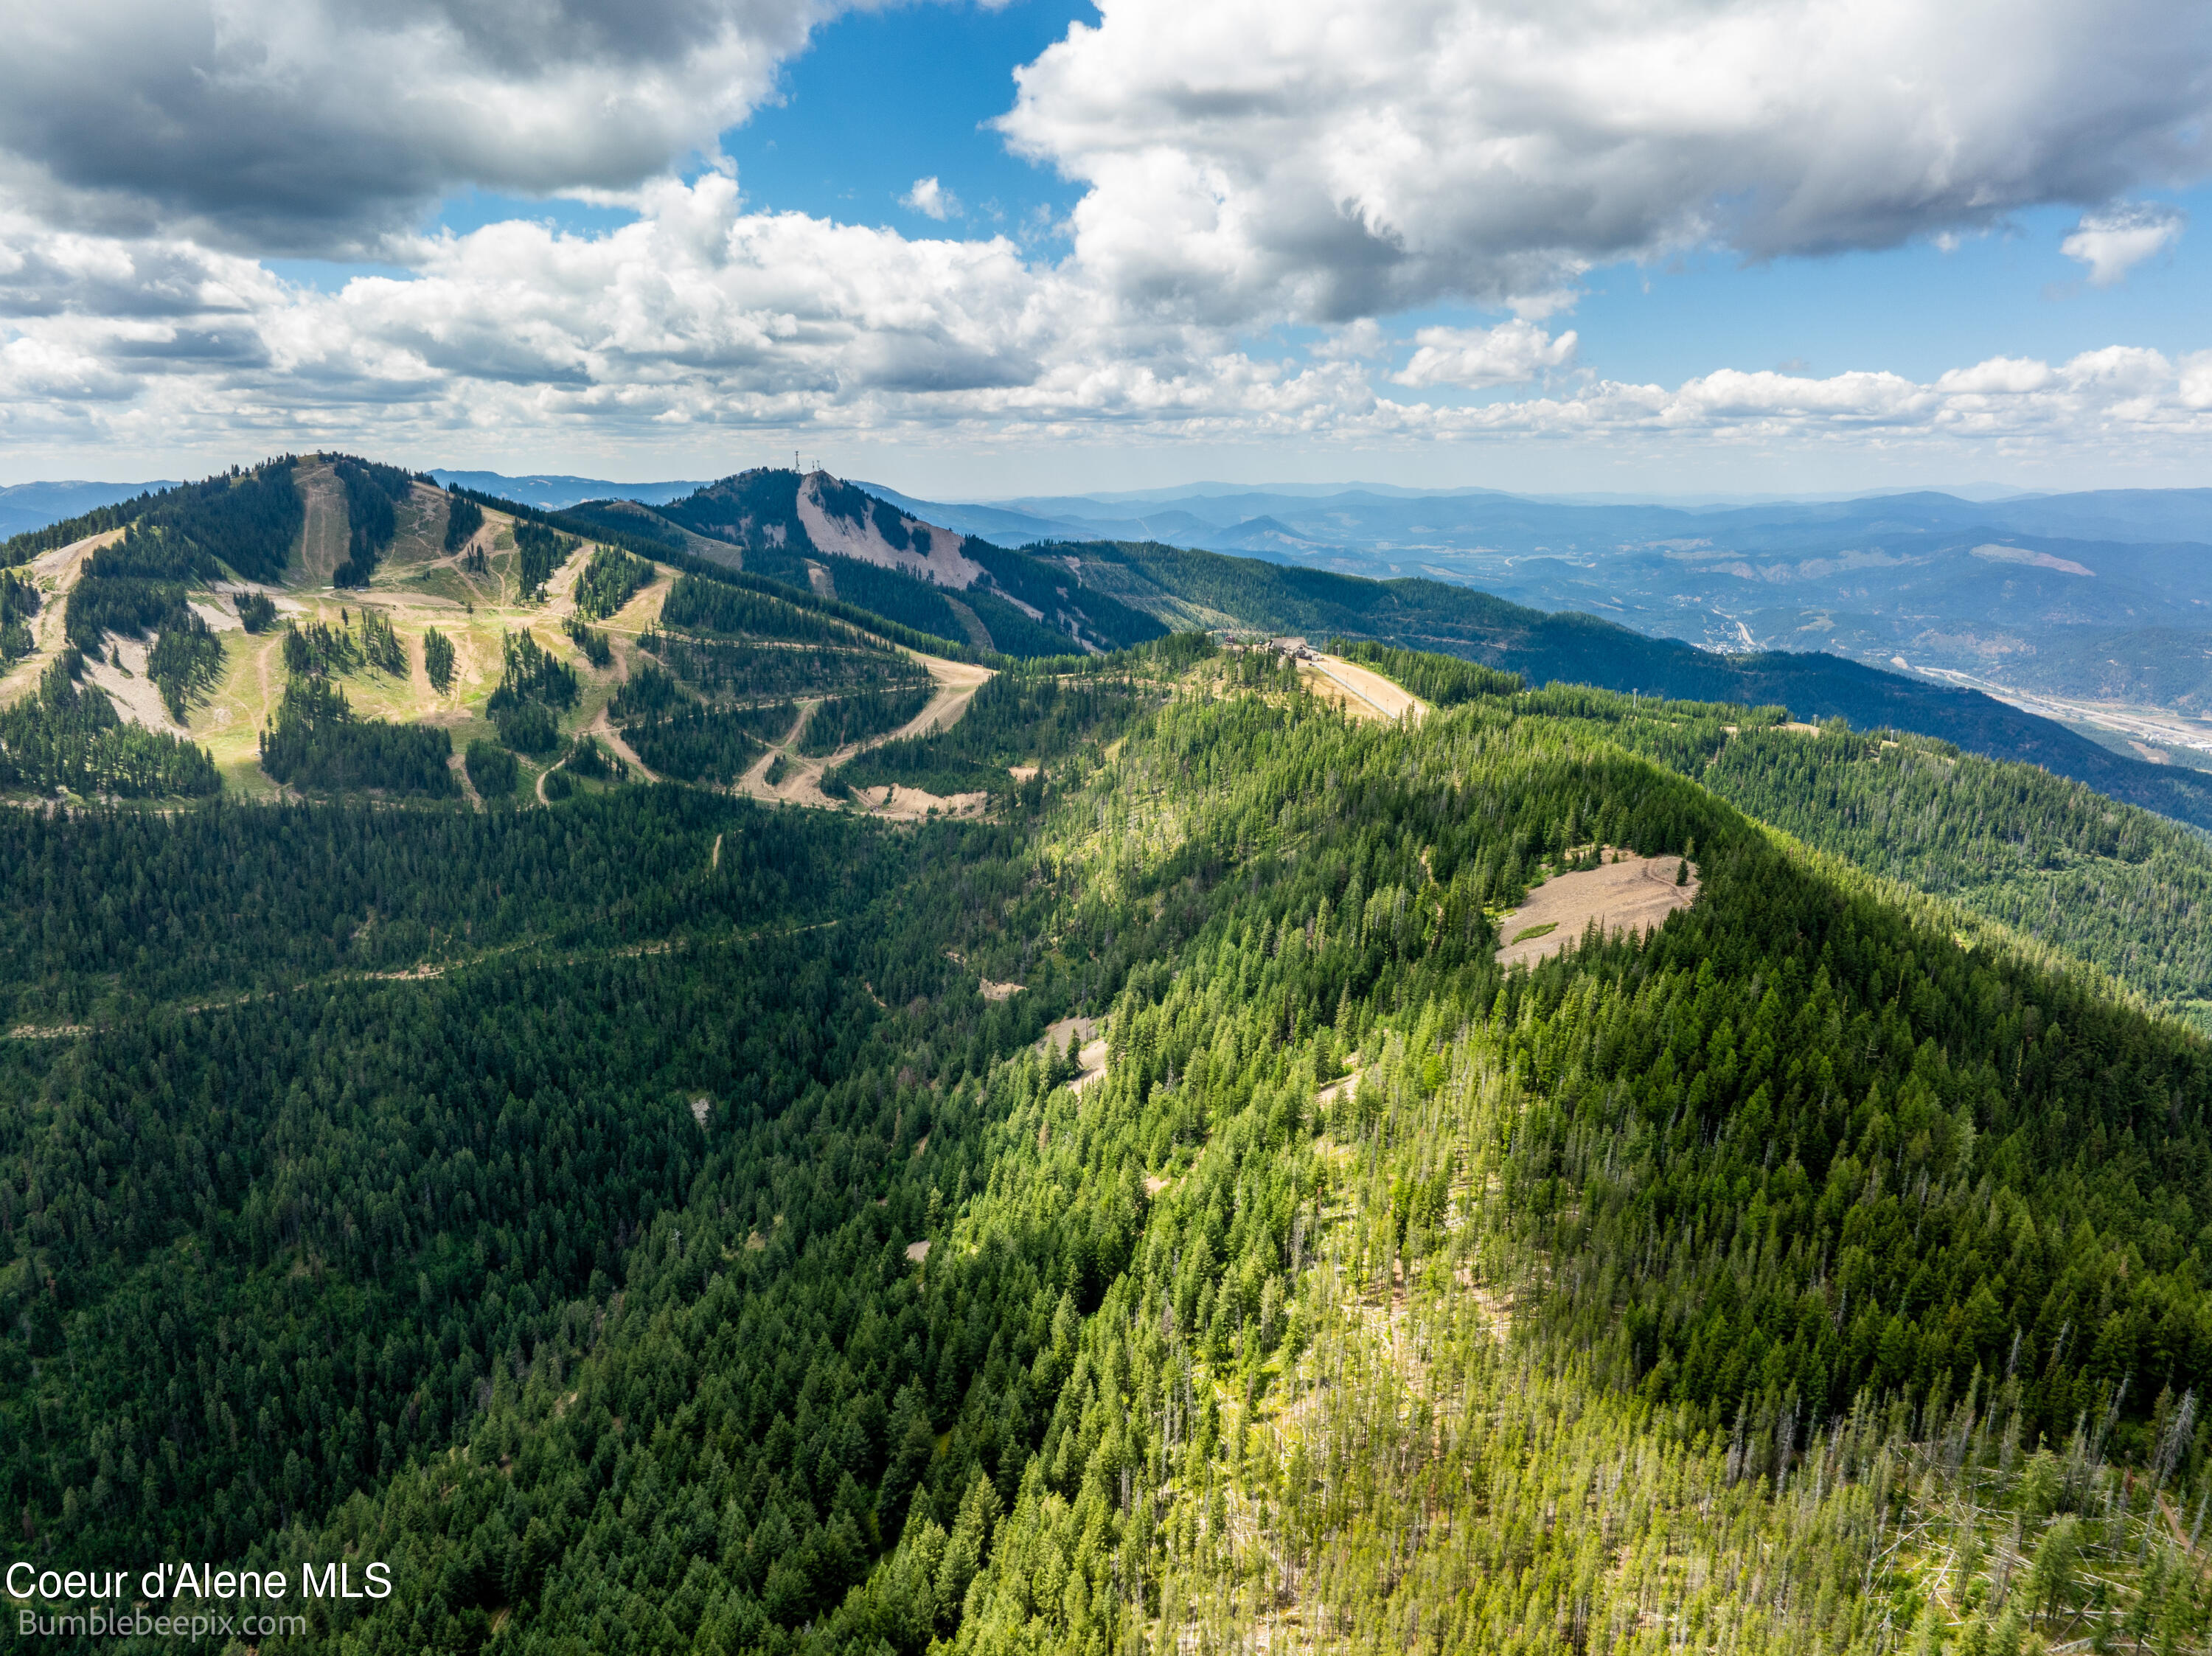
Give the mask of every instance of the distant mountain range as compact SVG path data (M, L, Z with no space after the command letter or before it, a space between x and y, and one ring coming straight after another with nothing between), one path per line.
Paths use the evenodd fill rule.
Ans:
M2105 491L1977 501L1932 492L1698 507L1632 502L1581 503L1466 489L1416 496L1358 487L1322 494L1287 490L1225 491L1205 485L1141 501L1066 495L963 504L927 500L863 483L880 496L961 531L1007 542L1075 538L1150 539L1220 551L1248 552L1364 574L1430 573L1444 579L1504 576L1522 583L1607 580L1656 558L1682 571L1717 568L1758 588L1822 579L1826 571L1761 566L1747 574L1731 554L1784 559L1796 566L1854 554L1911 557L1976 545L1978 534L2038 552L2037 542L2067 542L2083 547L2212 545L2212 489Z
M1644 634L1728 653L1818 652L1887 670L1984 687L2060 719L2117 753L2212 767L2212 489L2111 490L2029 495L1990 485L1841 498L1679 503L1519 495L1477 488L1421 492L1389 485L1242 485L1202 482L1176 488L958 502L931 500L875 484L854 484L912 519L1004 549L1072 543L1163 546L1238 555L1296 567L1382 579L1419 578L1491 593L1534 611L1586 613ZM634 484L579 476L434 470L432 476L547 512L592 502L634 502L650 513L720 486L681 480ZM0 491L0 531L15 533L161 484L30 483ZM672 513L664 530L697 535Z
M487 471L460 471L434 469L428 474L444 486L457 485L548 511L562 510L589 500L621 499L657 506L682 498L704 486L702 479L632 483L560 475L509 476Z
M1373 488L1245 489L1200 485L1132 496L1050 496L965 504L928 501L877 488L905 510L1004 545L1058 540L1158 542L1373 578L1421 576L1484 590L1542 610L1594 614L1644 633L1722 651L1814 650L1937 676L1965 676L2008 693L2068 701L2065 715L2118 749L2212 764L2212 489L2100 491L1974 500L1931 490L1831 500L1694 506L1533 498L1474 489L1418 494ZM2157 727L2100 706L2114 702L2162 709L2172 717Z
M142 482L116 483L84 481L35 482L0 487L0 540L146 494L177 486L172 479Z

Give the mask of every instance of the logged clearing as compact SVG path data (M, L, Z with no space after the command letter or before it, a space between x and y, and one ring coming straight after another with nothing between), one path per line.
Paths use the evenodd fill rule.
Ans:
M1323 655L1299 664L1300 678L1317 697L1335 706L1354 719L1368 721L1392 721L1408 716L1416 723L1427 713L1427 705L1389 679L1365 667L1336 657Z
M147 673L147 660L151 645L147 641L118 640L111 646L112 652L121 658L121 667L93 657L86 659L83 665L85 679L108 692L121 716L152 729L175 731L179 728L171 720L155 685Z
M1674 910L1689 907L1695 901L1699 883L1693 866L1686 884L1674 883L1683 859L1677 857L1637 858L1631 854L1617 864L1609 860L1595 869L1559 875L1531 891L1521 907L1499 922L1502 943L1495 958L1503 967L1525 961L1531 966L1580 941L1590 920L1596 919L1607 934L1655 930Z
M1319 1087L1316 1094L1316 1103L1317 1107L1328 1107L1353 1095L1365 1071L1355 1065L1344 1077Z
M916 821L933 815L942 816L981 816L988 808L990 796L982 791L939 796L915 788L887 786L853 790L852 798L854 807L864 813L894 821Z
M629 744L620 728L612 724L603 703L595 719L587 728L605 746L648 783L655 783L660 779Z
M1103 1020L1094 1016L1071 1016L1054 1021L1048 1025L1040 1043L1041 1047L1048 1046L1058 1051L1079 1050L1091 1040Z
M994 675L989 668L915 654L939 685L932 700L915 719L882 740L887 741L951 729L965 713L975 691Z
M449 555L442 551L446 503L437 492L422 487L400 509L400 531L366 590L344 591L295 583L279 602L285 619L357 629L364 609L389 620L407 658L401 675L363 667L336 679L358 716L447 727L459 755L471 739L496 734L483 707L503 673L502 634L527 629L544 649L575 669L581 694L560 720L563 737L591 728L605 736L602 714L615 688L630 674L635 638L657 616L673 580L664 570L614 616L592 625L608 634L614 660L607 669L593 669L564 629L587 548L571 556L548 580L543 602L529 603L521 590L510 520L490 512L477 539ZM258 635L225 631L226 676L191 707L186 732L206 746L234 786L266 789L258 762L258 734L281 701L286 682L281 626ZM453 641L455 658L453 682L442 695L431 687L425 664L422 636L433 627ZM470 571L463 561L473 549L485 552L483 569ZM535 791L538 770L526 757L523 787ZM316 529L311 502L307 542ZM304 582L299 561L291 579Z

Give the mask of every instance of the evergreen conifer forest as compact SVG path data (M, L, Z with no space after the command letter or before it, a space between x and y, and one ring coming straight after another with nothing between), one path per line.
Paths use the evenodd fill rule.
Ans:
M986 818L890 824L674 785L617 787L490 813L351 802L11 812L0 824L8 985L0 1449L22 1556L59 1564L177 1556L265 1569L345 1556L392 1564L390 1599L295 1602L309 1626L261 1649L612 1651L1748 1650L2205 1649L2212 1065L2200 1036L2039 940L1772 828L1783 750L1716 742L1712 708L1541 692L1432 658L1369 655L1433 700L1421 719L1356 723L1283 662L1181 635L1118 654L1005 666L957 725L874 752L921 775L1024 761ZM1696 899L1647 937L1589 930L1534 968L1496 965L1502 919L1530 889L1631 853L1683 863ZM542 697L559 677L532 646L509 645L507 693ZM1784 732L1825 766L1925 764ZM664 652L717 684L711 638Z
M1 1L0 345L0 1656L2212 1656L2212 0L406 0Z

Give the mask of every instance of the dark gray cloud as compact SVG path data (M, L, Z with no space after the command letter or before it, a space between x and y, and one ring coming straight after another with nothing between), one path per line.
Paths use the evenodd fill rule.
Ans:
M201 373L212 369L236 370L261 369L270 366L270 357L265 341L250 325L228 327L185 327L141 337L124 337L114 341L106 352L107 360L118 367L139 373L167 372Z
M526 194L629 188L713 139L770 89L777 63L800 47L832 0L409 0L370 7L303 0L81 0L69 6L12 3L0 65L0 151L13 158L10 194L45 221L125 234L185 226L205 241L258 253L355 253L414 223L428 203L462 184Z
M863 336L843 352L839 365L842 379L855 388L888 393L940 393L1021 387L1036 382L1042 365L1021 353L985 349L939 336L886 331Z

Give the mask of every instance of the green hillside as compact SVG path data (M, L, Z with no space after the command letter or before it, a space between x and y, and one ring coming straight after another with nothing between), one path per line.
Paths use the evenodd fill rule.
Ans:
M1030 549L1076 559L1086 583L1180 625L1237 625L1322 640L1336 636L1455 655L1523 676L1533 686L1559 682L1674 699L1785 707L1802 720L1842 717L1861 730L1887 726L1922 734L1986 756L2037 764L2108 796L2212 830L2212 777L2118 755L2056 722L2027 713L1978 692L1927 682L1828 654L1769 652L1731 657L1635 632L1593 616L1534 610L1468 587L1419 578L1382 580L1154 544L1085 542Z
M1514 705L1533 713L1569 715L1698 782L1748 814L1869 873L1937 897L2100 970L2157 1007L2212 1030L2212 848L2202 834L2031 765L1992 761L1927 738L1893 731L1853 731L1839 719L1820 727L1782 722L1778 710L1639 699L1575 686L1514 695ZM1349 652L1437 702L1453 702L1516 689L1467 664L1431 655L1354 646Z
M1605 641L1587 625L1428 583L1359 583L1158 549L973 549L821 475L746 473L665 510L544 514L343 456L312 455L131 503L28 550L9 586L0 759L21 809L0 818L0 1491L41 1568L198 1558L235 1570L386 1564L390 1599L293 1598L264 1651L1159 1652L1170 1648L1917 1652L2212 1648L2202 1526L2212 1502L2212 855L2198 834L2043 770L1857 719L1790 720L1792 664L1702 658L1694 701L1554 682ZM1163 628L1236 625L1366 640L1317 664Z
M2037 764L2112 797L2200 828L2212 828L2212 781L2113 751L2053 721L2028 714L1976 691L1929 683L1829 654L1770 652L1729 657L1637 633L1592 616L1539 612L1466 586L1419 578L1382 580L1152 543L1047 543L1015 553L965 536L961 551L988 571L988 582L958 598L907 573L866 566L816 547L799 501L811 480L794 471L765 469L738 475L659 509L623 502L595 503L567 515L575 526L636 534L674 551L726 546L747 570L802 587L812 583L923 633L1028 658L1066 652L1069 635L1113 648L1157 637L1159 627L1247 628L1320 638L1343 637L1453 654L1524 676L1531 684L1569 682L1673 699L1784 707L1802 720L1844 718L1856 727L1907 730L1987 757ZM907 535L912 520L864 490L823 482L848 513ZM1015 611L1008 598L1061 612L1062 634Z
M1187 639L998 675L951 728L842 761L915 778L1036 767L980 816L890 823L684 786L599 786L540 810L386 809L359 802L8 814L0 832L0 943L10 961L0 1175L0 1469L28 1558L58 1567L186 1557L258 1569L387 1563L389 1600L288 1599L309 1625L260 1649L869 1652L1316 1648L1893 1650L2204 1649L2212 1617L2198 1547L2212 1474L2197 1404L2212 1377L2212 1052L1969 915L1794 847L1723 798L1900 800L1942 754L1751 730L1712 709L1513 687L1468 670L1394 662L1434 698L1418 721L1352 723L1287 664ZM819 609L691 573L662 585L657 636L618 694L752 737L793 646L884 695L906 660ZM1534 969L1496 965L1502 918L1540 885L1568 894L1632 853L1656 859L1689 902L1648 938L1591 931ZM540 648L501 670L517 706L560 703L566 658ZM619 604L620 568L585 583Z
M1711 789L1753 814L1872 871L1958 901L1978 913L2095 964L2149 998L2202 1020L2212 1010L2212 849L2201 835L2029 766L1994 761L1909 735L1852 734L1830 727L1818 737L1753 728L1716 743L1701 778Z
M437 488L387 465L319 454L219 476L9 543L28 563L3 591L14 663L0 688L0 784L26 794L125 798L343 794L486 809L532 805L657 776L792 803L919 814L1008 797L1033 744L1006 724L1036 698L1012 680L985 691L987 717L945 743L903 736L909 724L956 724L1009 642L1049 662L1106 635L1141 640L1165 625L1235 625L1414 639L1510 668L1531 680L1680 679L1705 712L1575 691L1577 712L1808 843L2037 938L2185 1017L2206 1016L2212 942L2202 895L2212 875L2202 841L2037 769L2002 766L1926 739L1811 747L1729 702L1781 704L1877 729L1948 728L1948 697L1981 718L1998 704L1879 675L1878 694L1829 696L1817 687L1859 670L1829 658L1718 658L1432 582L1372 582L1206 554L1099 543L1018 554L961 538L979 582L963 590L815 548L802 518L890 526L910 553L936 533L851 485L776 470L739 474L659 511L616 501L558 514ZM1412 687L1436 701L1459 695L1432 655ZM1086 610L1048 627L1012 605L1058 605L1073 591Z

